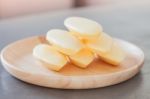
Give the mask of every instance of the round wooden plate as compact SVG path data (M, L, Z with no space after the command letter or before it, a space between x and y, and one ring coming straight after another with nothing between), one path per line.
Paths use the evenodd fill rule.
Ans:
M32 50L34 46L40 43L47 43L44 37L42 36L37 36L35 37L27 38L13 43L4 48L1 53L1 60L4 67L10 74L19 79L26 82L37 85L42 86L55 88L70 89L82 89L95 88L113 85L124 81L132 77L139 72L139 71L142 66L144 59L144 55L141 49L140 49L134 45L122 40L116 39L115 40L127 53L127 55L124 61L118 66L113 66L104 62L99 59L100 60L95 60L90 66L85 69L82 69L77 67L72 64L69 64L66 66L59 72L52 71L46 68L46 65L49 65L41 62L32 56Z

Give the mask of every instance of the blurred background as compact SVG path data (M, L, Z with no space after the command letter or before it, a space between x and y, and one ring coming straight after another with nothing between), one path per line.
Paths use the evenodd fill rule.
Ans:
M97 6L102 6L107 5L116 4L116 6L122 6L126 5L131 6L140 4L140 6L143 2L143 4L150 3L150 0L0 0L0 19L21 16L33 14L47 12L61 11L62 10L70 9L82 7Z

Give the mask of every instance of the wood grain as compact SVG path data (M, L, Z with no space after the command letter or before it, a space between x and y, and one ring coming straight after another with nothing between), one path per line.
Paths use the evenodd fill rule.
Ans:
M116 39L114 40L126 51L127 55L126 59L118 66L114 66L106 63L102 61L99 59L97 59L89 65L87 69L82 69L72 64L68 64L62 69L58 72L52 71L45 67L49 64L47 64L42 62L38 60L32 56L32 50L34 46L40 43L47 43L44 37L42 36L37 36L35 37L28 38L21 40L20 40L9 45L4 48L1 53L1 60L4 67L10 74L19 79L26 82L37 85L42 86L55 88L70 89L84 89L102 87L113 85L124 81L132 77L139 72L140 69L144 61L144 56L143 52L139 48L134 45L122 40Z

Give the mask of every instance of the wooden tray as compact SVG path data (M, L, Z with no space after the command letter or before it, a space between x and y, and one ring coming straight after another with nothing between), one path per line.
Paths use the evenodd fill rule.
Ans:
M114 40L127 52L127 56L126 59L119 65L121 66L113 66L104 62L100 60L95 60L88 68L84 69L79 68L71 64L69 64L63 68L60 72L55 72L47 69L46 66L47 64L42 63L38 60L32 56L32 50L34 46L40 43L45 43L46 41L43 36L35 36L37 37L32 37L21 40L20 40L9 45L2 50L1 55L1 60L4 67L10 74L19 79L26 82L37 85L42 86L55 88L70 89L82 89L95 88L113 85L124 81L129 79L139 72L139 71L142 66L144 60L144 56L143 52L139 48L134 45L122 40L116 39Z

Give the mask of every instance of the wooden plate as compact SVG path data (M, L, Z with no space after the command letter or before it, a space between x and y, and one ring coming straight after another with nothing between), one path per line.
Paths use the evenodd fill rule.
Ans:
M4 67L10 74L19 79L26 82L37 85L42 86L55 88L70 89L84 89L101 87L113 85L124 81L132 77L139 72L144 60L144 56L143 52L139 48L134 45L122 40L116 39L114 40L127 52L127 56L126 59L119 65L121 66L113 66L104 62L100 60L95 60L88 68L84 69L79 68L71 64L69 64L63 68L60 72L55 72L47 69L46 66L47 64L42 63L38 60L32 56L32 50L34 46L40 43L46 43L46 40L41 36L37 36L35 37L27 38L13 43L4 48L1 53L1 60Z

